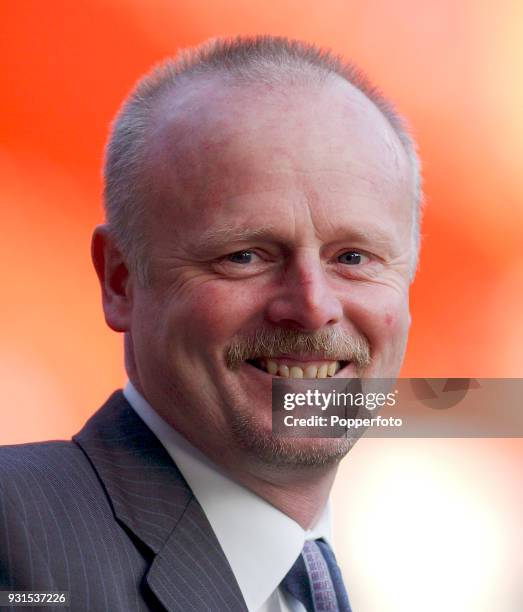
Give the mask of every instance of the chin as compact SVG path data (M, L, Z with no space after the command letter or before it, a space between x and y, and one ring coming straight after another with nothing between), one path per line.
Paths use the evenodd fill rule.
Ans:
M236 443L250 460L272 467L322 467L335 466L351 450L358 438L285 438L273 436L271 424L262 424L259 419L255 419L251 416L241 416L237 415L232 424L232 432Z

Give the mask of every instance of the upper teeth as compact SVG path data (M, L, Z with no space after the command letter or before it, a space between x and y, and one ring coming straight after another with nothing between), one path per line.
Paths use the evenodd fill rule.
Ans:
M263 359L258 363L266 369L269 374L289 378L324 378L334 376L340 368L340 364L338 361L319 364L321 365L305 365L302 367L294 365L290 366L282 363L278 363L270 359Z

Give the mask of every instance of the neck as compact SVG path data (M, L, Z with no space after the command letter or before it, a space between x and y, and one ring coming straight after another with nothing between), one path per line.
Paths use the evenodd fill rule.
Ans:
M266 460L254 459L251 452L244 451L239 457L237 448L232 452L233 444L221 446L219 453L209 445L205 448L201 447L198 439L190 442L198 447L212 461L221 467L234 480L260 497L291 518L306 530L314 526L326 506L340 460L318 465L287 465ZM224 453L224 446L228 449Z
M337 464L326 467L307 467L276 471L271 467L261 471L257 468L256 473L251 472L235 473L231 471L231 476L236 480L298 523L305 530L309 529L314 526L324 510L337 470Z

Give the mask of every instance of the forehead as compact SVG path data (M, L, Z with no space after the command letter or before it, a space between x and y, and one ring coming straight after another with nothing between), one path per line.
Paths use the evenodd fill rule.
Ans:
M195 218L199 229L212 230L214 226L241 222L243 217L253 224L264 221L267 213L277 211L280 216L300 214L304 205L320 217L325 210L351 212L354 218L376 213L378 206L385 217L410 220L412 215L411 167L397 135L378 109L360 92L341 78L334 78L321 84L295 84L285 89L267 85L241 85L213 78L199 80L174 95L166 94L156 107L145 170L155 187L152 205L157 220L174 219L170 229L173 233L195 231Z

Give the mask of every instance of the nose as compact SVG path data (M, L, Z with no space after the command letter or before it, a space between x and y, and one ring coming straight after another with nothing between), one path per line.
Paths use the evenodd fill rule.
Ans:
M304 249L301 253L297 254L289 264L283 273L279 290L270 302L267 309L267 318L272 324L309 332L316 331L326 326L333 325L341 321L343 314L342 304L338 296L332 287L318 253L313 251Z

